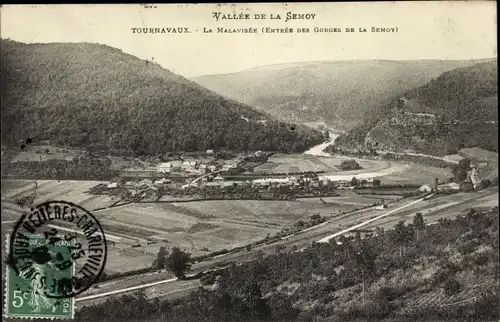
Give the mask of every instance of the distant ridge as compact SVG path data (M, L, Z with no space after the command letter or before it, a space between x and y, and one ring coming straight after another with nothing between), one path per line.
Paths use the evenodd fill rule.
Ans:
M335 128L347 130L362 124L367 120L383 116L385 112L382 108L394 99L417 87L422 85L444 72L455 68L492 60L487 58L476 60L410 60L406 61L378 60L327 61L289 63L256 67L239 72L226 74L201 76L192 78L196 82L224 96L252 106L284 121L302 123L323 121Z
M301 151L323 140L322 134L302 126L280 123L247 105L220 96L192 81L168 71L152 61L141 60L116 48L105 45L80 43L25 44L9 40L1 40L2 141L9 144L17 144L29 137L41 139L49 138L55 144L104 150L112 152L154 155L174 151L200 151L208 149Z
M339 138L336 144L346 148L371 148L395 151L409 150L429 154L440 155L455 154L459 150L465 148L478 147L491 151L498 151L498 70L496 61L489 61L448 71L420 87L412 90L389 104L386 108L387 112L384 117L365 124L346 135Z

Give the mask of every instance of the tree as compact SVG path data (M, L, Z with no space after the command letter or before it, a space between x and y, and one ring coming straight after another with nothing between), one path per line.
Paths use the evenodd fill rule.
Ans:
M155 261L155 267L158 271L159 270L166 268L166 263L168 255L168 252L165 246L161 246L157 254L157 257Z
M458 164L458 165L453 168L453 173L455 181L456 182L461 182L467 179L467 175L470 170L471 159L465 158L465 159L461 159Z
M242 299L250 315L256 318L263 318L269 316L271 310L268 303L266 299L263 298L260 287L256 280L246 282L242 290Z
M183 251L178 247L174 246L171 251L167 258L166 262L166 266L177 278L181 279L185 277L185 272L190 270L191 266L190 260L192 255Z
M444 288L446 295L451 296L456 294L460 292L462 287L461 288L461 284L453 278L450 278L446 280L444 284Z
M366 244L362 244L360 248L359 252L356 253L355 259L357 267L361 270L362 281L363 285L363 307L365 304L365 278L368 276L372 276L375 269L375 259L377 258L377 254Z
M355 177L353 177L351 181L351 186L357 187L359 184L359 180Z
M315 214L311 216L310 219L311 224L314 225L318 224L321 220L321 216L319 214Z
M438 192L438 188L439 180L438 178L435 178L434 183L434 193L437 193Z
M356 245L359 245L361 243L362 239L361 240L361 235L360 231L356 231L355 236L355 241Z
M423 214L419 212L414 216L413 220L413 224L416 234L416 238L418 242L419 236L419 232L424 230L425 228L425 224L424 219L422 215Z
M484 180L481 180L480 185L479 183L478 189L482 190L483 189L488 188L491 184L490 180L486 179L482 179Z
M284 294L280 293L276 293L271 296L269 300L269 304L271 312L271 316L273 320L278 321L276 320L293 321L299 315L299 311L293 307L292 301Z
M375 226L375 234L378 236L384 236L384 228L382 227L377 226L376 228Z
M411 234L407 226L406 227L404 221L400 221L395 227L393 231L391 231L391 238L395 244L399 245L399 251L400 257L402 257L404 252L404 248L408 243L411 239Z
M341 170L347 171L350 170L356 170L361 169L361 167L356 161L351 159L351 160L343 160L340 166Z

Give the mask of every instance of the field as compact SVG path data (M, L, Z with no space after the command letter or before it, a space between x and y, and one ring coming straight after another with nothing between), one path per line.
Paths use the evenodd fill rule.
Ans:
M292 201L236 200L183 202L179 200L159 203L137 203L99 210L94 209L110 206L116 200L107 196L93 196L86 193L90 188L100 183L96 181L18 180L2 180L2 222L9 222L9 226L19 217L20 208L14 203L17 198L36 192L35 204L48 200L63 200L75 203L90 211L97 217L104 229L108 243L108 258L106 266L107 273L128 271L150 266L154 260L160 246L172 247L177 246L190 252L195 256L248 244L273 234L301 220L306 222L314 214L330 217L343 212L357 209L385 201L401 199L398 195L358 195L350 191L344 191L340 197L312 198L299 199ZM444 170L414 165L408 166L404 164L385 161L359 160L363 168L360 172L367 172L388 174L382 180L384 185L390 177L408 175L403 180L412 181L426 176L432 180L438 171ZM284 163L294 159L304 170L308 166L335 174L352 176L354 171L340 171L336 170L344 158L328 158L309 156L297 156L279 155L274 159Z
M81 206L91 212L95 214L92 210L98 208L106 207L118 200L107 196L97 196L88 194L87 191L92 187L103 182L95 181L75 181L41 180L34 181L30 180L1 180L2 205L1 209L2 229L2 236L5 236L6 231L11 231L14 224L20 216L22 210L15 202L18 198L36 193L36 197L34 201L34 205L51 200L61 200L71 202ZM115 258L108 261L107 269L121 266L121 270L125 269L124 263L120 263L115 259L122 257L114 255L116 253L120 255L121 248L108 245L110 257ZM133 262L128 259L138 255L127 253L128 263ZM109 240L116 240L120 237L112 236L107 236ZM4 242L4 238L2 237L2 244L5 248ZM150 262L148 257L146 262Z
M330 172L338 170L334 165L329 165L324 163L317 157L309 155L295 155L275 154L269 158L267 162L253 169L255 173L293 173L313 171L313 172L320 171Z
M409 163L406 171L387 175L381 178L383 184L427 184L432 186L436 177L439 181L443 181L452 177L452 173L451 168L440 168L427 166L414 163Z
M97 196L86 193L89 189L101 183L106 183L103 181L82 181L60 180L2 180L1 186L2 198L2 203L7 202L15 203L15 200L21 197L36 194L36 198L33 204L38 204L50 200L63 200L77 204L90 211L99 208L106 207L118 200L116 197L102 196Z
M22 212L15 202L18 198L36 193L35 204L50 200L64 200L80 205L93 213L103 226L108 242L108 257L106 272L118 272L133 270L151 265L160 246L164 245L168 247L179 246L195 255L199 255L214 251L248 244L266 237L299 220L308 221L312 215L330 216L336 213L363 207L381 201L379 196L359 196L349 191L339 197L297 199L293 201L273 201L239 200L186 202L150 203L133 204L98 210L93 209L107 207L117 200L107 196L93 196L87 193L90 188L100 183L96 181L18 180L2 180L2 221L9 230Z
M107 235L115 238L116 244L109 250L107 271L120 271L144 267L152 263L160 246L163 245L169 248L177 246L188 251L194 255L201 255L213 251L245 245L264 238L299 220L307 221L313 215L331 216L342 211L347 211L367 206L380 201L376 196L360 196L350 193L341 197L299 199L295 201L263 201L241 200L164 203L139 203L116 207L95 212ZM150 245L146 244L148 239L158 241ZM141 247L131 248L133 243L139 243Z
M268 162L253 169L255 173L283 173L314 172L323 171L326 173L336 173L338 172L343 174L364 172L369 171L379 171L388 168L391 163L386 161L380 160L354 159L359 163L362 168L361 170L353 171L343 171L339 169L342 161L353 158L339 156L333 157L320 157L312 155L303 154L299 155L290 155L278 153L270 157Z
M85 151L73 149L68 149L60 147L56 147L48 145L29 145L29 144L24 147L24 149L17 154L15 158L12 159L12 162L42 161L46 161L50 159L65 160L70 161L76 156L82 155Z

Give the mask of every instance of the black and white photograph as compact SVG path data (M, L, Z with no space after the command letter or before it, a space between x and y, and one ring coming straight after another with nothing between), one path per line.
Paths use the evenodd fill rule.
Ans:
M488 322L500 321L500 258L499 243L497 1L405 1L401 2L361 2L161 4L117 4L1 5L0 15L2 321L74 320L78 322L372 322Z

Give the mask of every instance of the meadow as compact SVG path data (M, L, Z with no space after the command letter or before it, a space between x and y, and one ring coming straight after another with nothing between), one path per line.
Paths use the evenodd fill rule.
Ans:
M368 172L381 171L389 168L390 166L396 162L390 162L383 160L376 160L360 159L342 156L328 157L324 157L305 154L286 154L278 153L271 156L266 163L265 163L253 169L255 173L289 173L322 172L332 174L336 173L343 174L356 174L362 172ZM343 161L351 159L355 159L361 167L361 170L346 171L342 171L340 166Z
M2 201L13 202L22 197L35 194L34 205L51 200L61 200L74 203L90 211L100 208L106 207L119 200L115 197L102 195L96 196L88 193L89 189L99 184L108 182L102 181L44 180L6 180L2 179Z
M414 163L407 163L407 169L403 172L401 172L390 174L381 178L382 184L416 184L420 185L427 184L432 186L436 177L441 182L445 181L453 177L451 168L440 168L422 165Z

